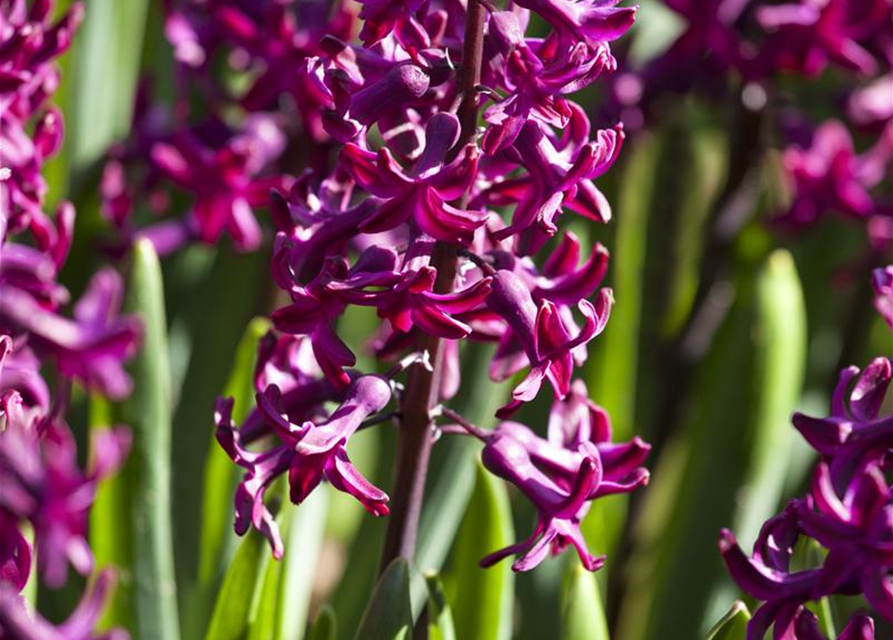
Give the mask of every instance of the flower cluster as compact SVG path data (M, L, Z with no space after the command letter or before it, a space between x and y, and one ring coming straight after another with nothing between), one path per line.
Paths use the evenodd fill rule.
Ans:
M843 371L833 397L830 417L818 418L796 413L792 423L820 456L808 495L790 502L784 511L764 524L750 558L744 554L729 531L721 533L720 550L736 583L751 596L764 602L749 625L748 640L760 640L773 623L775 636L803 640L821 638L814 617L803 605L831 594L862 594L879 616L893 621L893 490L889 478L891 449L893 445L893 415L879 415L893 372L891 360L879 357L861 372L854 366ZM794 568L795 549L804 539L812 540L826 550L818 567ZM839 638L874 639L873 622L867 615L856 615Z
M774 212L773 223L784 229L800 229L833 212L864 223L875 252L887 251L893 239L893 207L888 190L880 186L893 161L893 103L890 99L892 52L888 27L893 17L893 5L886 0L803 0L780 4L763 0L723 1L665 0L664 4L682 21L682 31L666 50L638 66L628 60L611 84L610 110L621 114L633 129L660 116L664 96L669 93L701 91L715 98L728 95L730 87L749 110L760 111L770 102L781 116L777 123L770 123L783 155L781 174L783 206ZM798 103L791 87L810 80L810 90L801 92L812 99ZM812 81L822 75L821 85Z
M93 590L70 620L57 628L27 612L18 594L29 580L34 547L40 575L47 586L57 588L65 585L69 565L84 576L93 570L93 557L86 539L87 515L99 481L119 468L130 447L129 431L121 427L99 433L92 442L90 467L84 473L79 466L74 438L64 419L72 379L113 399L129 394L131 383L122 362L136 351L142 327L136 318L119 316L123 284L116 271L99 270L69 316L65 312L70 294L56 279L72 243L75 209L64 202L53 217L44 212L48 186L41 175L43 163L59 149L63 136L62 114L45 104L60 81L54 59L66 50L83 13L83 5L75 2L56 23L52 21L56 3L1 0L0 5L0 636L26 639L60 637L81 640L122 637L116 632L99 637L92 632L113 577L101 573ZM41 366L50 364L59 377L59 392L53 395L41 373Z
M277 231L272 258L273 279L290 300L271 315L277 332L262 344L256 381L257 405L241 427L232 424L230 400L217 405L218 440L233 460L247 470L236 496L236 531L242 534L252 525L268 536L277 557L282 547L263 494L275 479L287 473L292 502L301 502L323 478L358 499L374 516L403 508L354 470L346 451L349 439L360 427L392 415L383 411L394 400L401 434L420 429L430 440L437 415L454 415L444 407L460 387L460 340L498 343L489 371L495 381L524 373L498 417L505 420L537 396L547 380L554 400L548 440L516 422L501 422L492 433L465 426L484 441L483 461L490 471L518 486L540 512L540 522L530 539L488 557L487 564L520 552L515 570L527 570L573 543L588 570L596 570L604 561L588 553L578 526L595 498L645 485L649 474L640 466L650 448L643 442L611 443L606 414L592 403L573 372L586 358L587 344L604 330L614 298L602 285L609 252L599 244L587 251L575 235L559 228L567 210L601 224L610 220L611 209L595 182L617 159L625 135L619 121L594 131L588 115L567 97L617 67L609 45L632 25L635 9L612 2L525 0L502 10L490 3L362 1L360 45L336 34L325 35L297 73L312 83L321 131L338 148L331 166L306 169L288 189L272 194L271 213ZM371 307L382 321L371 344L378 359L399 362L386 375L357 372L355 351L337 333L338 320L349 306ZM544 38L525 35L532 12L552 28ZM408 389L393 377L412 366ZM431 398L420 414L408 405Z
M523 554L513 565L514 571L525 571L538 565L550 552L558 553L570 545L574 546L585 568L593 572L605 564L605 556L596 557L589 552L579 526L590 509L591 501L602 496L629 492L648 483L649 472L641 466L650 451L650 446L637 437L627 443L612 443L610 421L606 412L590 400L584 382L576 380L568 396L553 405L548 424L548 438L542 438L527 426L513 421L504 421L492 432L483 431L465 423L463 427L484 442L482 457L484 466L492 473L514 484L534 505L538 514L538 523L528 539L495 552L480 561L483 566L489 566L510 555Z
M160 255L170 253L191 242L216 244L225 233L238 251L255 251L261 246L264 235L254 211L267 205L270 189L287 189L291 181L287 174L305 166L317 164L327 156L330 142L321 117L329 97L317 85L311 62L341 38L349 37L356 18L340 1L330 12L330 0L313 0L306 2L169 0L165 2L165 34L175 53L177 85L174 103L166 108L161 100L153 99L152 83L148 77L139 91L130 137L111 148L102 181L103 213L118 234L112 246L125 246L137 236L150 238Z

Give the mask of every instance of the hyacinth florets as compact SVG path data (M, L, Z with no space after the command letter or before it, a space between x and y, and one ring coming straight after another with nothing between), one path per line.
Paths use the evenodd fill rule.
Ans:
M283 546L263 493L276 478L287 473L292 502L302 502L324 477L335 488L353 495L375 516L408 509L360 475L348 458L349 439L358 429L395 415L402 434L421 433L422 450L429 448L438 415L456 418L444 431L471 434L483 440L483 466L518 487L541 515L531 538L483 559L485 566L517 553L516 571L533 568L547 556L573 544L587 570L598 570L605 558L590 555L578 526L595 498L645 485L649 473L640 467L650 448L638 438L627 444L612 443L606 414L588 399L585 387L573 374L586 359L586 345L604 329L613 301L612 290L600 287L608 266L608 251L599 243L587 251L574 234L560 228L566 210L603 223L611 219L610 205L594 183L616 161L624 136L620 122L593 132L588 115L567 97L617 67L608 45L631 26L636 9L603 2L529 1L500 9L489 3L361 2L362 46L328 34L302 67L320 99L321 128L337 151L332 166L304 171L287 190L274 191L270 209L276 230L272 262L273 279L291 300L271 315L279 337L269 336L262 346L256 378L257 405L240 428L231 421L231 401L223 399L217 405L218 440L230 457L247 471L236 496L236 531L243 534L252 525L267 535L277 558ZM502 421L494 431L482 431L445 407L459 387L460 340L498 343L489 370L494 381L524 375L496 417L504 420L538 396L547 380L554 400L548 440L522 424ZM383 321L372 346L380 360L400 360L387 374L357 372L355 353L338 334L338 321L349 306L372 307ZM532 12L547 22L552 31L542 39L524 35ZM249 446L273 434L274 447ZM396 378L408 368L410 381L405 386Z
M69 566L82 575L91 575L95 562L87 540L87 516L100 480L115 472L129 452L130 433L122 426L96 433L91 444L91 461L85 472L79 466L75 439L65 419L73 380L117 400L129 394L132 383L122 364L136 352L142 328L138 318L119 316L123 290L122 278L110 268L97 272L69 314L66 309L70 301L69 291L56 280L72 244L75 212L71 203L63 202L52 217L45 212L48 187L41 173L45 162L59 150L63 137L62 113L47 104L60 81L55 59L66 50L83 15L82 3L73 3L58 21L53 22L54 1L1 0L0 5L0 634L3 638L86 640L125 638L126 632L93 633L114 578L108 570L99 573L78 609L58 627L29 612L19 592L29 583L34 556L43 583L57 589L66 583ZM43 365L51 365L57 380L52 392L42 372Z
M893 439L893 414L879 414L893 374L891 359L881 357L871 362L863 371L851 366L842 372L832 400L830 417L816 418L795 412L792 424L820 456L808 495L791 501L783 512L765 523L749 558L740 549L730 531L723 531L719 545L734 580L749 595L763 602L749 626L748 640L761 639L772 624L775 636L809 640L821 638L814 615L803 605L829 595L863 595L876 614L893 621L893 489L890 482L890 458ZM801 569L794 568L796 548L805 540L812 540L826 551L819 565ZM839 638L873 639L875 626L869 615L856 615L849 623Z

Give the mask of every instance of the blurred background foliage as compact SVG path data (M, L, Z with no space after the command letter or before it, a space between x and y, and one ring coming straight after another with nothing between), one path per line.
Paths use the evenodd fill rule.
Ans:
M590 350L585 376L593 398L610 412L618 440L637 434L653 444L651 488L633 494L596 502L583 528L593 550L610 555L606 568L592 576L568 553L527 574L513 575L507 562L484 572L476 560L513 539L513 529L527 530L536 515L500 481L479 471L476 443L445 438L436 445L415 564L396 564L373 585L385 522L364 516L360 504L326 487L297 509L283 498L278 516L288 550L282 562L273 561L263 540L253 530L242 540L231 534L232 494L238 471L215 446L212 405L221 393L235 396L237 418L251 406L254 347L268 325L261 319L273 306L265 251L239 256L228 246L192 246L159 264L148 248L138 248L126 261L130 276L129 309L139 309L149 321L149 338L135 366L138 393L122 407L77 393L71 423L84 443L87 431L124 419L135 429L136 447L124 473L104 486L91 517L91 542L100 562L121 567L121 587L105 619L130 629L136 639L399 638L419 615L427 619L429 637L490 640L568 638L629 640L703 638L739 596L725 573L715 542L720 526L732 527L749 550L761 522L804 486L811 455L788 422L795 408L824 415L838 369L891 351L890 336L871 309L869 279L840 277L858 260L864 241L860 227L831 217L798 236L782 236L766 227L765 217L779 198L777 153L759 150L755 173L734 166L743 143L771 149L769 112L750 113L738 99L724 104L682 94L661 105L660 127L629 139L617 167L599 182L616 212L612 224L598 227L578 217L570 227L585 242L602 241L613 254L608 279L618 301L607 329ZM104 150L128 132L138 79L152 73L158 97L171 99L173 56L162 32L162 1L86 0L86 20L65 58L57 102L69 121L66 144L48 168L52 202L72 198L79 214L75 244L62 279L77 297L100 260L103 231L97 192ZM494 385L485 377L489 346L463 344L463 388L456 407L484 428L512 385ZM364 431L351 440L353 461L370 480L389 486L395 434L383 428ZM645 0L630 36L634 56L655 55L680 27L659 3ZM349 313L339 329L359 354L375 320L360 311ZM52 619L63 619L79 584L68 590L39 592L39 606ZM721 226L723 207L745 181L748 208L731 231ZM738 604L712 638L742 638L746 608ZM518 421L544 427L548 408L546 401L523 408ZM824 603L830 616L851 602ZM594 109L600 99L596 92L581 101ZM138 500L152 507L139 514Z

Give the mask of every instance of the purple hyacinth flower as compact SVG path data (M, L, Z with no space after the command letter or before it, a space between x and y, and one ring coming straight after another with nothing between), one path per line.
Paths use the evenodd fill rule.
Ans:
M539 250L551 236L557 232L556 221L564 206L597 222L607 222L611 216L611 211L604 197L591 182L610 168L618 156L624 137L622 126L596 132L596 140L577 147L573 139L560 140L557 149L550 132L533 120L528 120L521 129L513 145L519 161L528 171L528 175L522 178L505 180L494 185L486 195L486 202L499 205L508 202L518 202L510 225L495 232L495 237L501 240L526 231L518 253L529 254ZM588 138L588 122L580 124ZM573 126L570 130L571 135L576 131Z
M195 196L192 214L200 240L209 244L216 243L225 229L231 235L237 249L251 252L259 247L261 240L261 230L252 210L266 205L270 189L286 189L287 179L280 175L256 176L266 163L258 160L271 154L265 147L269 145L281 151L281 135L271 123L263 131L270 131L277 140L271 143L258 136L235 138L217 150L207 147L185 130L168 142L158 142L151 148L151 158L156 167L169 179Z
M791 501L784 512L766 522L754 546L753 555L747 558L729 531L721 533L720 550L732 576L738 586L754 598L764 601L748 625L748 640L761 640L771 626L776 637L816 640L823 638L802 605L832 594L862 594L876 613L893 621L893 497L887 475L890 444L893 433L893 416L880 416L882 403L893 376L893 366L888 358L877 358L861 372L855 366L843 370L832 398L830 417L819 419L796 413L792 422L822 457L815 471L810 492L802 499ZM812 539L826 550L819 566L795 570L792 561L795 546L800 538ZM855 616L841 638L873 638L873 627L868 617Z
M504 59L504 63L493 69L493 85L504 89L509 94L485 111L484 118L489 125L481 142L482 150L490 156L512 145L528 118L562 129L568 126L578 108L562 96L578 91L596 80L604 73L613 71L617 65L607 44L601 43L594 46L579 42L566 47L553 40L546 41L537 47L529 45L521 36L522 31L516 14L508 11L494 13L490 20L491 32Z
M540 274L527 260L519 260L504 252L495 251L491 253L494 264L506 268L511 267L512 272L526 282L530 290L531 297L537 305L542 301L547 300L554 304L562 321L570 331L579 331L572 312L581 300L589 299L599 287L607 271L608 251L600 244L596 244L585 263L579 266L580 252L580 243L574 234L567 232L546 261ZM499 347L491 363L490 374L493 380L507 379L528 365L528 359L521 341L509 325L499 326L496 337L499 341ZM586 359L586 349L582 346L571 350L576 366L582 366Z
M291 501L301 503L324 477L337 489L353 496L373 515L388 515L388 496L359 473L349 459L346 448L349 439L367 418L383 409L392 398L391 382L379 375L365 375L355 378L344 394L340 406L327 418L317 418L296 425L282 412L280 391L274 384L257 395L258 410L282 444L259 453L248 450L242 440L242 434L231 421L232 399L219 399L215 415L218 441L232 459L248 471L236 494L236 532L242 536L252 524L268 538L275 557L280 558L283 552L281 537L273 516L263 501L265 492L276 478L288 472Z
M872 284L875 294L874 305L878 311L890 327L893 328L893 264L883 268L875 269L872 274Z
M354 366L355 356L335 334L332 324L349 304L377 307L380 316L388 319L395 330L406 333L414 327L430 335L450 339L463 338L471 333L471 327L451 316L455 313L462 313L478 306L489 294L489 278L483 278L464 289L448 294L435 294L433 290L437 274L434 268L426 265L416 268L411 260L402 271L398 270L398 257L395 251L373 245L364 251L351 268L345 258L329 258L320 274L305 287L290 285L292 304L274 311L273 320L277 329L296 335L309 335L317 361L328 379L334 384L345 386L350 382L344 367Z
M831 415L826 418L810 417L798 412L793 415L793 424L814 449L832 461L835 477L851 472L847 467L858 461L880 460L888 449L890 440L893 435L893 416L879 416L884 397L893 377L893 364L890 359L881 357L874 360L861 372L857 367L849 367L842 371L832 398Z
M516 0L517 4L536 13L548 22L564 37L572 41L583 41L589 43L595 43L615 40L619 38L631 27L635 20L636 6L626 7L616 7L620 0Z
M295 335L306 335L310 337L316 359L328 379L334 384L345 387L349 384L349 377L344 369L355 364L355 356L334 331L334 322L349 303L373 305L383 294L383 289L394 287L402 277L395 269L396 255L383 249L371 248L360 257L352 268L344 258L330 257L319 275L305 287L290 285L291 304L275 311L271 316L277 329Z
M35 613L30 613L24 600L0 581L0 638L11 640L128 640L130 636L126 631L117 628L106 631L97 631L104 607L114 588L115 576L111 570L105 570L99 574L88 588L77 607L64 623L55 625Z
M782 224L798 227L814 222L825 212L833 211L857 219L865 219L880 212L879 205L871 195L871 190L884 179L887 167L893 158L893 125L886 127L873 148L860 155L855 154L851 137L844 125L832 119L817 128L808 149L795 144L784 151L783 162L789 187L793 195L793 203L781 219Z
M404 171L387 147L382 147L376 154L353 143L345 145L340 160L356 181L373 196L380 198L375 212L359 225L359 231L366 233L387 231L411 221L419 230L435 239L450 243L467 245L472 241L475 230L483 225L487 217L485 212L464 210L451 206L449 202L465 195L474 180L479 152L476 145L468 144L450 163L446 162L447 154L459 139L459 123L455 115L441 112L431 119L426 128L426 146L409 173Z
M121 363L136 352L141 334L141 323L137 317L118 317L124 288L120 277L113 269L104 269L95 274L80 301L75 305L74 319L70 320L50 311L28 292L6 283L0 272L0 326L27 333L29 344L37 350L50 354L63 374L81 379L90 387L100 390L111 398L120 399L130 393L131 382ZM6 252L5 246L0 251Z
M422 0L358 0L363 6L360 15L363 25L360 37L367 46L373 45L395 31L402 32L408 24L414 22L413 14L419 10L422 5Z
M866 35L879 30L882 24L889 24L893 10L886 0L823 0L803 0L799 3L762 6L757 11L757 18L762 27L771 33L763 52L778 67L794 70L807 75L817 75L832 61L844 68L871 75L878 67L873 55L860 44L866 41Z
M65 425L55 422L38 408L25 406L18 392L6 391L0 397L0 415L4 415L6 427L0 435L0 510L17 519L30 521L34 529L39 567L48 585L59 587L65 582L69 562L79 573L86 574L93 568L93 557L86 540L87 512L93 499L98 482L118 468L126 456L130 442L129 430L118 428L97 433L93 443L94 456L86 475L78 467L74 439Z
M18 523L0 509L0 589L4 589L4 585L10 585L17 591L21 591L29 580L32 562L32 548L31 544L18 528Z
M513 392L512 400L498 411L497 415L502 418L508 417L524 403L533 399L537 394L544 380L549 380L558 399L564 398L569 391L574 367L573 351L588 342L604 330L613 302L613 297L610 289L601 289L594 305L584 299L579 300L578 308L585 320L584 325L575 336L571 336L555 304L546 298L535 304L529 289L520 277L508 270L500 270L495 273L491 284L492 290L487 299L488 308L505 321L522 347L531 370Z
M556 554L573 544L585 568L594 572L604 564L605 558L590 554L579 527L593 500L606 495L629 492L648 483L649 473L641 466L651 447L637 438L627 443L610 443L610 427L606 414L589 400L584 386L579 380L574 386L574 393L563 402L555 403L549 420L549 440L541 438L523 424L503 421L494 431L477 433L485 442L482 459L487 469L518 487L537 509L539 518L537 525L529 538L491 554L481 561L482 566L489 566L512 554L523 554L513 565L514 571L527 571L542 562L550 552Z

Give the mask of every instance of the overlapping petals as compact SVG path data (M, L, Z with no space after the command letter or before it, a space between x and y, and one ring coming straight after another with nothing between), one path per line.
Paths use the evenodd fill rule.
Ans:
M586 570L595 571L604 565L605 556L596 557L590 553L579 527L593 500L606 495L629 492L648 482L649 474L641 465L651 448L638 438L628 443L610 442L610 426L603 411L588 400L585 387L578 381L574 386L574 394L568 400L554 404L550 419L548 440L538 436L526 426L513 422L503 422L493 431L481 435L485 443L481 459L488 470L517 486L538 510L538 522L530 538L495 552L482 560L482 566L489 566L511 555L521 554L512 567L516 572L530 570L542 562L550 553L556 554L573 544Z
M54 420L39 408L25 405L17 391L7 390L0 395L0 411L6 426L0 437L0 510L4 523L29 521L34 529L40 569L47 584L57 587L65 583L69 563L82 575L92 570L92 555L86 540L87 511L92 502L98 481L115 471L126 456L129 446L129 432L122 428L101 432L93 442L94 459L86 474L79 469L73 437L65 425ZM23 568L26 555L22 540L13 536L6 537L4 566L12 556L18 568Z
M376 154L351 143L345 146L341 156L342 163L358 184L380 200L374 213L361 222L359 230L368 233L387 231L411 221L418 230L437 240L457 244L469 244L473 238L474 231L486 222L486 212L462 210L448 203L465 195L474 180L479 152L475 145L467 145L452 162L446 163L447 154L456 143L459 135L459 120L451 114L441 113L431 119L426 128L426 146L410 172L405 172L387 147L382 147Z
M506 322L513 335L502 343L502 351L497 353L491 373L499 378L513 374L517 366L517 358L507 367L502 366L507 351L515 349L515 341L520 344L531 370L513 392L512 400L498 411L497 415L504 418L512 414L521 404L535 398L544 379L549 380L558 399L564 398L568 393L574 366L573 351L591 340L605 328L614 298L610 289L601 289L594 305L583 298L578 303L578 309L584 318L584 323L576 335L571 335L554 302L544 298L537 305L523 280L511 271L499 269L493 277L492 290L487 299L488 307Z
M820 420L795 413L794 424L822 457L813 475L811 490L804 498L791 501L783 513L765 522L750 558L741 550L730 531L722 531L720 549L731 574L740 588L763 603L748 626L748 640L760 640L772 626L776 637L790 637L799 640L821 639L811 615L803 608L806 603L833 594L862 594L875 613L888 620L893 620L893 494L888 477L888 458L893 442L893 416L878 416L893 373L889 359L879 357L861 372L854 366L843 371L832 401L831 416ZM827 550L817 567L794 569L795 548L803 537ZM868 616L855 616L840 638L873 638L873 623Z
M86 591L77 607L63 624L55 625L37 614L29 611L23 599L0 580L0 638L12 640L128 640L129 634L120 628L116 628L106 631L97 631L102 613L114 587L115 576L109 569L99 574Z
M390 381L378 375L363 375L355 378L342 396L340 406L327 417L296 424L283 411L279 388L273 384L257 396L258 410L281 444L265 451L255 452L248 449L241 430L232 423L232 399L219 399L215 414L218 441L234 462L248 470L236 493L236 532L242 536L252 525L269 539L275 557L280 558L283 552L282 541L274 517L264 502L265 492L277 478L287 473L290 499L295 503L301 503L325 477L335 488L354 496L373 515L387 515L388 496L362 476L351 463L346 448L349 439L366 419L384 409L391 399L392 389ZM317 413L321 404L317 396Z

